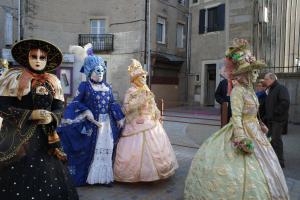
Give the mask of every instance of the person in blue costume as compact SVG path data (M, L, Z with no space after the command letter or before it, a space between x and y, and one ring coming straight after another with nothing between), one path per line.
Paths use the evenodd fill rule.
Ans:
M259 110L258 112L260 120L264 121L262 122L265 123L266 123L265 116L265 100L267 96L266 89L266 87L264 83L264 79L260 79L256 85L256 95L258 99L259 103Z
M111 86L104 81L103 77L106 70L106 66L102 58L93 54L91 46L87 49L85 45L85 50L87 50L87 56L85 57L81 72L86 75L87 81L81 82L73 101L67 107L64 113L64 117L60 126L57 130L61 138L63 148L68 156L68 166L74 182L76 186L80 186L88 184L101 184L111 186L113 181L112 158L114 146L119 138L120 130L124 123L124 115L120 107L115 101L113 95Z

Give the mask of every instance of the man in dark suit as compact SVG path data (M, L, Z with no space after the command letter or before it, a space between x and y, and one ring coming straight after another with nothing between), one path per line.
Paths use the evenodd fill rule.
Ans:
M267 123L269 130L269 135L271 138L271 144L277 156L282 167L284 167L283 145L282 138L282 134L285 128L288 119L290 100L289 93L286 87L282 85L277 81L277 76L273 73L267 73L264 78L264 82L267 87L267 95L265 105L265 119Z
M221 127L225 126L229 121L231 116L231 112L230 97L228 94L228 83L227 79L223 79L219 84L215 92L215 98L217 102L221 105Z

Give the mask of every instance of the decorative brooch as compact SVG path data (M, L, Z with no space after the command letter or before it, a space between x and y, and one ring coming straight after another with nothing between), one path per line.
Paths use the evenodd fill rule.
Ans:
M36 89L36 94L41 95L48 95L49 94L47 88L46 88L43 86L38 86Z

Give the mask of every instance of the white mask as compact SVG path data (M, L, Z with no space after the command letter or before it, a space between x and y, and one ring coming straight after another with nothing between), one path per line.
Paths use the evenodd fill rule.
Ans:
M41 71L45 69L47 62L47 56L46 52L43 51L39 49L32 49L31 51L30 49L28 60L29 58L29 63L32 69L37 71Z
M105 69L101 66L96 66L94 70L91 75L91 78L93 81L100 82L102 81L104 77Z
M254 69L255 70L252 70L251 76L251 80L254 84L255 83L259 75L259 70L258 69Z

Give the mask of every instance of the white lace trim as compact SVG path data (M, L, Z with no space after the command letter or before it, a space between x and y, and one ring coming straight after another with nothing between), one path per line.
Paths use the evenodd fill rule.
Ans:
M101 184L107 184L113 182L112 158L113 148L113 140L109 117L108 114L100 114L99 118L99 122L100 122L102 126L98 129L98 133L96 145L93 160L90 166L89 172L88 174L87 183L92 184L100 183Z
M76 117L76 118L72 120L70 119L64 119L64 117L61 121L61 123L60 127L67 126L74 123L78 123L84 121L86 117L86 113L84 112L80 114Z
M109 91L109 89L104 83L100 84L94 84L91 82L90 81L91 87L92 85L93 90L97 91L101 91L105 92Z

